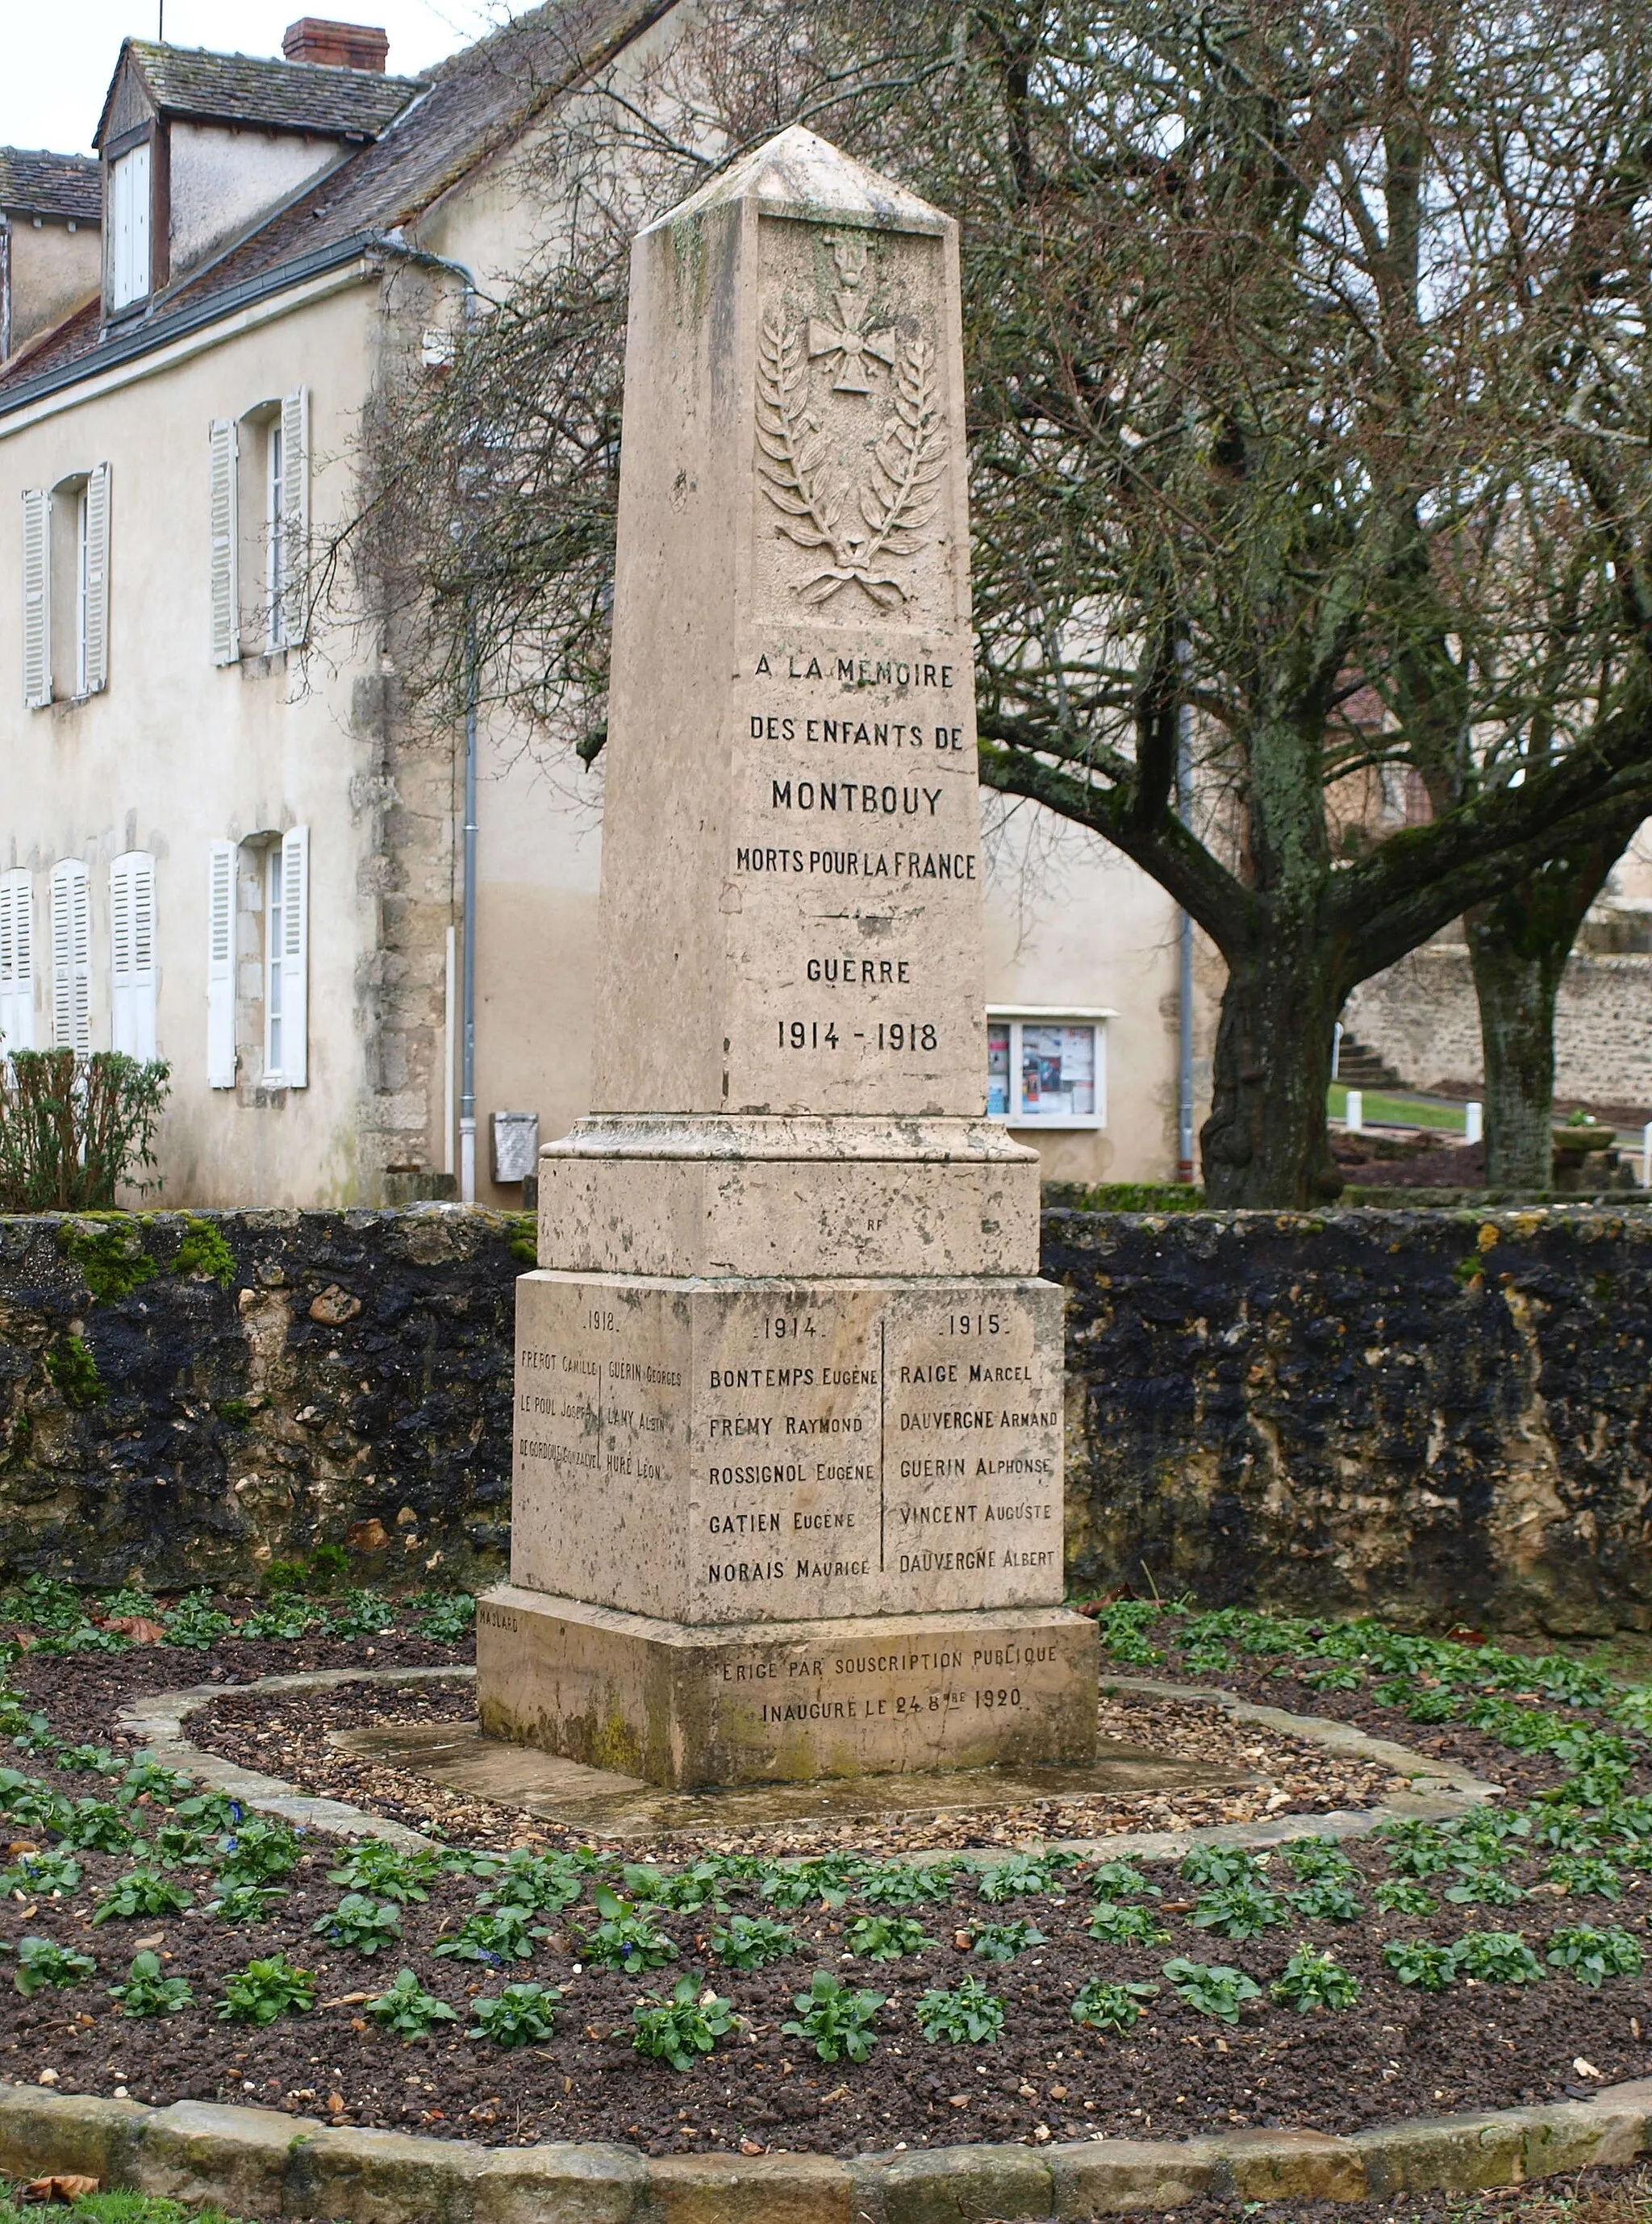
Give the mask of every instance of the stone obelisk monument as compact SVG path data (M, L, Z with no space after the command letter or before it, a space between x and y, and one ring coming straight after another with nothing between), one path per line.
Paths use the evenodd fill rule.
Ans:
M1094 1628L1062 1608L1062 1295L1037 1275L1037 1160L983 1115L987 1065L956 225L942 213L794 128L640 235L633 250L607 768L593 1114L541 1155L539 1269L519 1281L512 1578L480 1603L477 1678L483 1732L671 1786L1090 1760L1096 1739Z

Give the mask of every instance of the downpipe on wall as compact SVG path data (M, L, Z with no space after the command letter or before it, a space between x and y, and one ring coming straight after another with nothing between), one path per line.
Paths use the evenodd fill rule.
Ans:
M469 1205L476 1201L476 1100L475 1090L477 796L477 667L474 623L467 611L464 648L464 799L461 942L460 1078L458 1135L458 1184L460 1201ZM474 321L479 290L473 270L463 262L416 245L395 229L366 235L369 244L414 265L441 269L459 278L463 287L463 326L468 333Z

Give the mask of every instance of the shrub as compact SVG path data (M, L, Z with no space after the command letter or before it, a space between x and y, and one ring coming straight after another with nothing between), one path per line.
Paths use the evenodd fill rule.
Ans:
M1426 1940L1390 1941L1383 1949L1383 1961L1401 1985L1428 1992L1441 1992L1455 1981L1458 1963L1453 1949Z
M925 1933L920 1923L914 1918L870 1914L855 1919L848 1925L844 1935L846 1949L858 1957L879 1961L894 1960L922 1952L936 1943Z
M170 1069L163 1060L142 1064L118 1052L96 1052L82 1058L71 1050L16 1051L0 1065L0 1210L75 1212L113 1207L118 1186L150 1187L139 1175L154 1165L151 1142L168 1090Z
M1167 1943L1170 1934L1161 1924L1157 1911L1148 1907L1138 1907L1103 1901L1095 1907L1088 1928L1090 1937L1110 1943L1151 1945Z
M1245 1881L1201 1896L1189 1919L1194 1927L1215 1930L1219 1935L1239 1943L1261 1934L1265 1929L1284 1924L1287 1908L1278 1895Z
M557 2011L562 1999L559 1990L532 1982L523 1982L505 1986L499 1995L482 1997L472 2003L471 2016L476 2032L506 2049L543 2041L554 2034Z
M791 1928L767 1918L735 1915L727 1925L711 1933L710 1949L726 1966L742 1971L756 1970L795 1951L797 1941Z
M1620 1928L1598 1929L1590 1925L1581 1924L1561 1929L1551 1936L1547 1960L1553 1966L1568 1970L1580 1983L1595 1989L1609 1975L1638 1975L1643 1957L1642 1948L1629 1932Z
M1270 1988L1274 1998L1303 2013L1318 2006L1340 2010L1350 2006L1359 1992L1359 1981L1327 1953L1316 1951L1303 1941L1288 1960L1281 1975Z
M134 1956L126 1982L105 1988L126 2017L136 2019L172 2014L194 2005L194 1995L187 1981L182 1977L165 1977L161 1973L161 1964L156 1953L147 1950Z
M1007 1923L974 1923L969 1926L974 1955L993 1962L1006 1962L1027 1948L1048 1943L1046 1935L1028 1919L1019 1919Z
M1102 2031L1126 2032L1146 2011L1144 2003L1157 1995L1160 1988L1155 1984L1140 1982L1111 1983L1094 1977L1081 1986L1070 2006L1072 2020Z
M732 2028L731 2002L708 1987L702 1993L696 1977L686 1974L679 1978L668 1996L648 1995L633 2009L634 2049L646 2057L665 2060L680 2072L692 2068L697 2056L710 2053L716 2039Z
M471 1915L454 1934L438 1938L430 1949L435 1956L456 1958L499 1967L507 1962L525 1962L533 1959L533 1942L548 1935L543 1927L530 1926L527 1910L507 1906Z
M781 2024L782 2035L799 2038L811 2044L819 2059L833 2063L844 2056L857 2063L867 2060L877 2042L872 2025L886 1996L867 1990L848 1991L834 1974L822 1970L816 1972L808 1991L793 1997L799 2015Z
M1260 1996L1260 1988L1250 1977L1227 1965L1201 1965L1184 1957L1176 1957L1163 1965L1162 1972L1181 1999L1195 2011L1232 2025L1237 2025L1243 2005Z
M268 2026L287 2012L308 2012L315 2005L316 1989L313 1974L289 1963L283 1953L265 1958L250 1960L243 1970L232 1974L227 1980L224 1996L218 2009L218 2019Z
M924 1992L914 2005L914 2017L924 2038L932 2043L944 2039L953 2044L987 2044L997 2040L1004 2031L1005 2011L1001 1999L989 1992L980 1979L967 1974L953 1990L933 1988Z
M16 1948L18 1965L13 1974L14 1987L21 1993L27 1997L45 1987L70 1988L94 1973L95 1963L89 1956L42 1937L26 1935Z
M96 1903L91 1919L95 1925L117 1917L123 1919L185 1911L192 1904L189 1897L155 1868L139 1866L116 1880Z
M394 1903L375 1900L360 1893L346 1894L335 1910L323 1915L312 1926L312 1933L369 1957L388 1946L400 1945L401 1934L399 1911Z
M407 2041L424 2036L438 2023L457 2021L456 2011L435 1995L423 1990L413 1969L403 1968L385 1993L366 2003L365 2013L382 2027Z

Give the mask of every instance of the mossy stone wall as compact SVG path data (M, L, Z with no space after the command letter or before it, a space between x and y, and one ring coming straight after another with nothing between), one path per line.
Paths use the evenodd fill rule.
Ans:
M1575 1206L1535 1210L1044 1216L1044 1273L1068 1286L1068 1547L1070 1574L1084 1589L1191 1590L1201 1600L1580 1633L1652 1626L1652 1211ZM302 1559L322 1544L344 1547L354 1578L384 1584L482 1581L502 1571L508 1544L513 1281L533 1256L529 1223L491 1212L428 1205L407 1210L0 1219L0 1573L40 1570L113 1584L137 1576L159 1587L253 1579L271 1559Z

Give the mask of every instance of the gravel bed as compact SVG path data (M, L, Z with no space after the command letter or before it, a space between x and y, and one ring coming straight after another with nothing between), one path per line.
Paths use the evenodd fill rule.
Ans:
M779 1854L850 1849L881 1854L972 1848L1244 1823L1285 1811L1321 1812L1373 1806L1406 1786L1383 1766L1327 1753L1308 1741L1231 1719L1210 1707L1151 1699L1114 1690L1102 1694L1099 1725L1104 1758L1107 1744L1230 1766L1243 1780L1213 1787L1160 1790L952 1810L926 1816L718 1832L703 1841L707 1850ZM344 1751L327 1741L335 1731L474 1720L474 1695L469 1688L396 1690L348 1685L315 1693L229 1696L187 1718L191 1741L242 1765L287 1779L302 1792L347 1800L413 1827L480 1845L576 1845L582 1835L497 1804L446 1791L413 1775ZM678 1834L671 1842L671 1859L691 1860L695 1848Z

